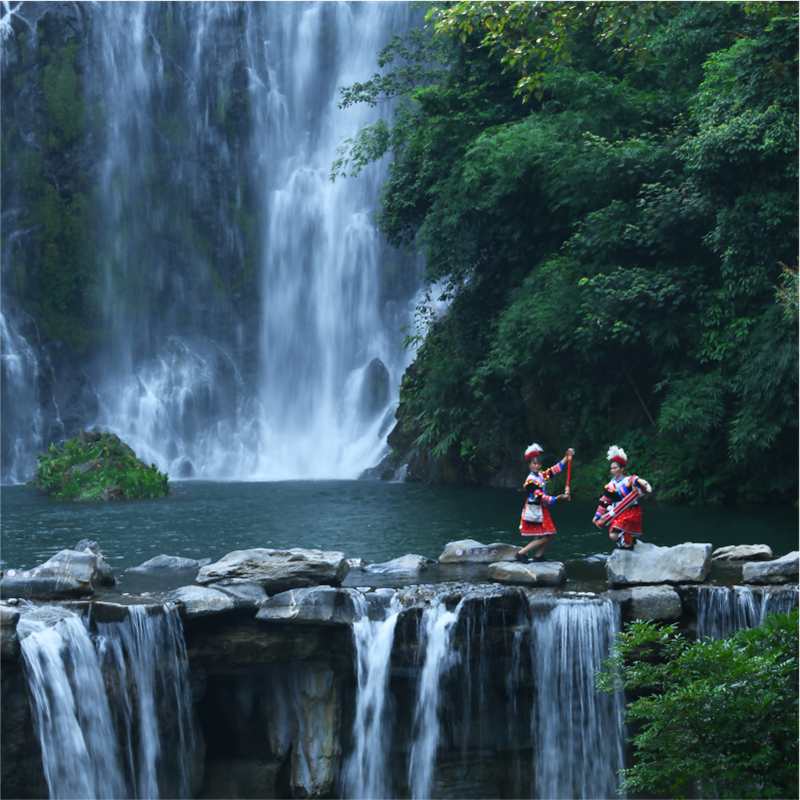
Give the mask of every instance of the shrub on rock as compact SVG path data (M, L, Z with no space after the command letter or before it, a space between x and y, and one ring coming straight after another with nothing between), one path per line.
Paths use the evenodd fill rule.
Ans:
M36 454L40 465L35 469L36 479L29 483L58 501L83 500L118 500L165 496L169 491L167 474L159 472L155 464L147 465L138 458L133 450L115 434L104 432L88 432L80 430L77 436L65 442L61 451L53 443L46 454Z

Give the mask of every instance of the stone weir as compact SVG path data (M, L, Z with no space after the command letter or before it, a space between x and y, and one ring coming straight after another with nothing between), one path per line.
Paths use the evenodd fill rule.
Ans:
M162 556L113 580L95 543L55 556L35 574L2 576L2 797L476 797L612 797L626 762L625 732L619 722L623 699L594 692L594 676L623 622L639 618L676 622L690 634L721 636L739 627L758 624L769 611L797 607L797 554L778 559L738 562L702 543L665 548L639 544L634 553L617 552L605 561L521 565L507 560L509 546L466 541L449 544L436 564L416 555L369 567L335 553L294 549L237 551L212 564ZM147 590L119 592L146 576Z

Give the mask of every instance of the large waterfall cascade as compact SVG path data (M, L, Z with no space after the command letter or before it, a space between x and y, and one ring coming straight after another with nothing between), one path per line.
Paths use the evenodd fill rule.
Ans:
M4 439L3 481L27 481L48 436L75 435L74 427L101 427L118 433L145 460L176 476L222 479L287 479L305 477L355 477L382 458L401 376L410 359L402 348L402 328L412 321L418 264L382 243L373 218L387 163L373 165L355 179L328 180L338 146L387 109L338 109L339 88L373 74L377 50L415 22L406 3L109 3L79 6L81 85L90 112L94 227L87 249L96 254L91 296L96 299L105 334L69 367L85 376L45 396L40 386L54 345L31 350L19 329L35 330L32 318L11 311L15 300L3 294L3 344L4 421L13 422L14 440ZM17 238L33 235L24 231L3 237L4 269L21 256ZM20 19L35 13L27 3L13 9ZM28 36L29 59L38 37ZM4 82L14 77L4 61Z

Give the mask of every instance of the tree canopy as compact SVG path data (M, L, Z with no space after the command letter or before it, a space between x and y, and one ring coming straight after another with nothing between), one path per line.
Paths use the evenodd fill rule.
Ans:
M390 242L422 251L431 297L448 303L443 317L428 307L426 335L408 340L417 347L415 363L403 383L399 415L406 444L458 464L460 472L487 481L533 437L555 452L570 444L598 469L611 440L633 452L637 471L651 475L662 497L702 501L721 498L793 497L797 482L797 185L798 19L796 6L782 3L655 3L457 2L431 8L428 28L393 42L378 58L386 73L344 90L342 105L400 97L393 116L365 129L343 147L333 177L356 173L362 165L391 152L392 162L381 200L380 227ZM753 458L765 460L766 469L753 469Z

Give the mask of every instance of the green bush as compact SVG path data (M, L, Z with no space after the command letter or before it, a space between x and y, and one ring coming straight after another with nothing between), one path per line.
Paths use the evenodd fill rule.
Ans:
M58 501L83 500L100 499L104 489L118 486L126 499L167 496L169 490L167 474L159 472L154 463L148 466L138 459L133 450L114 434L102 433L86 433L81 431L78 436L65 442L60 452L53 442L46 454L36 454L40 465L35 469L36 479L29 483Z

